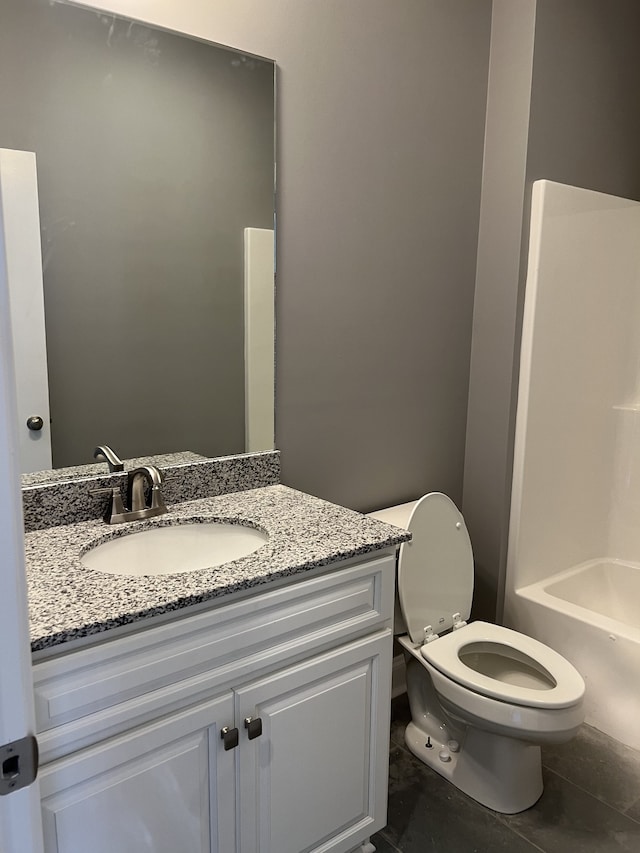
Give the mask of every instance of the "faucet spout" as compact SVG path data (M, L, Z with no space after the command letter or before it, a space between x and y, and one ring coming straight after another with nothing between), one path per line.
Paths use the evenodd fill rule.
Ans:
M95 448L93 452L94 459L105 460L111 473L124 471L124 464L110 446L106 445L100 445Z
M161 487L163 478L158 468L152 465L146 465L129 472L127 490L129 515L138 518L148 518L168 512L162 493ZM145 493L145 483L149 488L148 493Z

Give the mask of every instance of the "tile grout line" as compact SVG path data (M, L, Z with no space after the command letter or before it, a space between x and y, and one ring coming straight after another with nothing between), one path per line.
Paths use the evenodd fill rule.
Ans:
M640 825L640 819L636 818L617 808L596 794L564 776L563 774L543 764L545 771L553 774L568 784L581 791L603 805L610 809L614 812L623 816L637 824ZM628 806L629 810L640 801L640 797Z
M635 822L640 824L640 808L638 814L638 818L633 817L628 814L628 810L637 806L640 807L640 795L628 806L626 811L622 812L621 813L628 817Z
M518 830L513 827L505 820L501 814L495 813L497 821L504 827L510 830L515 835L519 837L529 845L530 845L533 850L539 851L539 853L547 853L544 848L539 847L535 842L528 838Z

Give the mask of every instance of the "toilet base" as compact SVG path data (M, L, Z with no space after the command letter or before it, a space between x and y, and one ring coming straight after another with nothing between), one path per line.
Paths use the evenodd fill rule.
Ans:
M531 807L541 796L543 788L540 747L523 741L467 727L458 742L459 749L456 753L449 748L449 741L443 741L443 727L432 717L422 717L420 729L413 721L409 723L405 731L405 741L408 748L417 758L437 772L466 794L483 805L499 813L513 814Z

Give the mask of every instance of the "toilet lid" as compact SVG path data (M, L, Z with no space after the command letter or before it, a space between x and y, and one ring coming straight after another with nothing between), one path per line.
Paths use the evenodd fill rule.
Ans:
M477 693L510 703L529 707L564 708L577 704L584 696L585 686L582 677L569 661L546 645L530 637L504 627L477 621L421 647L420 652L424 660L450 679Z
M442 493L434 492L426 495L416 502L406 527L412 534L412 540L401 546L398 561L398 594L401 608L412 643L417 644L423 643L425 627L431 625L434 633L439 634L453 627L453 614L459 613L462 620L469 619L473 592L473 555L469 535L462 515L452 501Z

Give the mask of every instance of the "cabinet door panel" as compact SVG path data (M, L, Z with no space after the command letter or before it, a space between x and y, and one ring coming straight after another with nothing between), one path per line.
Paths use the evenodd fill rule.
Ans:
M381 682L381 672L389 672L392 638L386 635L351 644L237 691L238 717L260 716L264 728L261 737L241 744L240 760L241 788L241 848L244 853L298 853L351 850L357 841L381 827L385 819L388 736L388 687ZM258 791L252 802L249 784Z
M224 752L219 728L232 720L232 699L230 695L194 708L49 765L42 770L41 785L46 853L144 853L219 853L235 850L235 794L234 751Z

